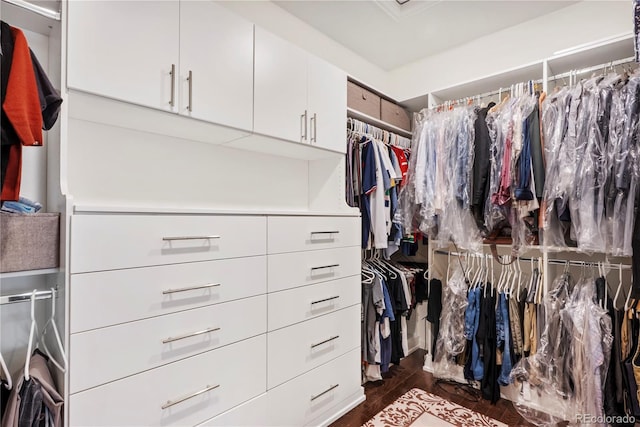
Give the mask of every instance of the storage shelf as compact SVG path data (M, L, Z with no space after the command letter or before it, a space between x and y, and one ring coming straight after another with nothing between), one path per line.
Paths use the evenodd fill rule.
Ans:
M44 275L55 274L60 272L60 268L47 268L49 269L28 270L12 272L8 272L0 273L0 279L5 279L23 277L39 276Z
M355 110L351 108L347 108L347 116L355 119L364 121L370 124L391 132L392 132L404 137L411 138L412 134L411 132L400 128L376 118L373 117Z

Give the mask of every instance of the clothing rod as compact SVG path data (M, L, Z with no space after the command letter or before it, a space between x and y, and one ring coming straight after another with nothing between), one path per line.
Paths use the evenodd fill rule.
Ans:
M0 296L0 305L22 302L26 302L30 301L33 294L33 292L29 292L27 293L17 294L5 296ZM46 291L37 291L35 294L35 299L38 300L50 299L52 295L51 289Z
M608 67L613 67L626 64L635 62L635 57L628 57L626 58L601 64L582 69L577 70L573 70L563 73L552 76L547 81L555 81L572 76L572 75L581 74L597 71L604 69Z
M365 125L369 127L373 130L379 132L386 132L397 137L409 140L411 139L407 137L399 134L392 131L387 130L368 123L364 121L349 117L347 123L349 130L354 130L352 125L350 128L349 125L350 123L355 122L355 124L361 124Z
M580 266L578 267L586 266L597 265L597 262L569 260L553 259L549 259L548 262L549 264L558 265L567 265L567 263L572 266ZM471 254L457 252L453 251L439 250L435 250L434 252L440 255L463 256L469 255L477 257L481 257L479 255L470 253ZM630 265L606 262L605 266L615 269L629 270L633 267ZM535 261L539 258L523 257L519 257L519 261ZM491 254L484 254L481 256L491 256Z
M58 21L62 20L60 12L57 12L35 4L29 2L24 0L1 0L16 6L30 11L45 17L51 19Z

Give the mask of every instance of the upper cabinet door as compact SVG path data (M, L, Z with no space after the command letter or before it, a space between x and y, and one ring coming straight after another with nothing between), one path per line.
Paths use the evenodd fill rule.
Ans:
M307 56L306 52L256 26L255 33L255 80L254 103L254 131L261 134L298 142L309 142L309 132L307 102Z
M67 81L68 87L146 106L173 111L177 110L171 103L177 106L177 89L171 82L176 78L179 55L179 4L177 0L139 1L113 1L99 0L95 1L71 0L68 4L68 54ZM172 64L176 72L172 75Z
M346 129L347 87L347 78L346 73L334 66L314 56L309 55L308 61L308 105L310 121L309 140L311 144L315 145L342 153L346 152L345 134Z
M224 7L211 1L180 1L180 113L203 120L251 131L253 122L253 24L236 15Z

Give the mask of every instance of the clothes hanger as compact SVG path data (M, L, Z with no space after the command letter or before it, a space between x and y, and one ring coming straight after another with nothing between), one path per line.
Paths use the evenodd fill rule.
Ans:
M1 353L0 354L0 366L2 369L2 373L3 371L6 380L6 384L4 385L7 390L11 390L13 386L13 384L11 376L3 357Z
M31 317L31 323L27 350L25 363L24 370L24 377L25 381L29 381L30 377L29 372L31 356L33 348L34 339L34 335L38 335L38 330L36 321L35 316L35 304L36 290L33 290L30 300L31 305L31 309L30 313Z
M55 288L51 288L51 315L48 321L45 325L42 332L40 340L41 344L50 360L61 372L66 372L67 366L68 366L64 348L56 325L55 318L56 292ZM45 338L49 325L53 331L64 366L61 364L53 357L46 344Z
M617 302L622 286L622 265L620 262L619 269L619 281L617 289L614 297L613 302L614 309L618 310L617 306Z

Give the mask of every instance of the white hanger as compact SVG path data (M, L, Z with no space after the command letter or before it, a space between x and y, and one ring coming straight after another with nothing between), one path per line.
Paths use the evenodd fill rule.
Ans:
M1 353L0 354L0 366L2 370L4 373L7 384L6 383L5 387L7 390L11 390L13 386L12 379L9 371L3 357Z
M620 263L619 274L619 281L618 285L613 301L613 305L616 310L617 308L617 303L618 297L620 293L622 286L622 270L621 265Z
M41 336L41 343L46 353L50 360L60 371L65 372L68 366L64 348L61 338L56 325L55 316L56 294L55 288L51 288L51 315L44 327ZM53 330L54 334L64 366L57 361L53 357L46 344L45 338L49 325Z
M34 334L38 334L37 326L35 316L35 304L36 290L33 290L30 300L31 306L31 312L30 310L31 318L31 322L29 338L24 369L24 378L27 382L30 378L29 371L30 366L31 354L33 350Z
M629 291L627 297L625 301L624 307L624 311L627 312L631 307L630 302L631 296L633 289L629 289ZM622 282L622 265L620 265L620 270L619 277Z

